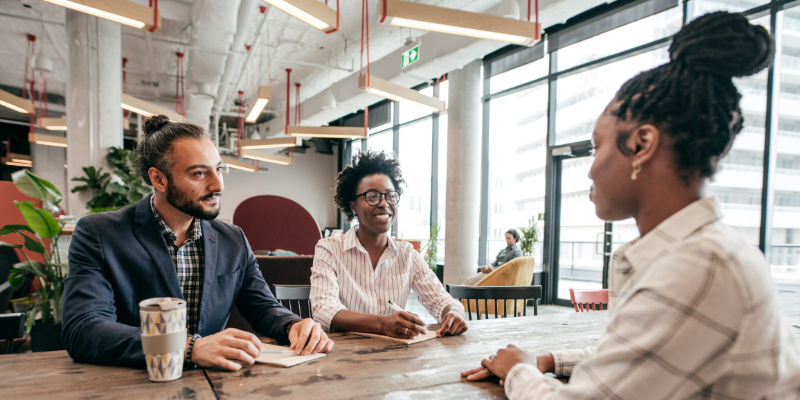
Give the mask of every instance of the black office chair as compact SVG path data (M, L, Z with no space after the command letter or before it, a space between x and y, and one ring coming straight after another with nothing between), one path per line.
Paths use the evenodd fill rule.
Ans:
M22 338L25 332L25 313L15 313L13 314L0 314L0 340L5 340L5 344L3 354L11 354L13 349L13 340L15 339Z
M8 247L0 247L0 284L7 282L10 271L14 268L14 264L18 263L19 259L14 248ZM11 299L24 297L28 292L33 278L32 274L27 273L24 278L21 286L17 291L12 290ZM0 301L0 314L9 311L9 303ZM0 294L0 300L4 297Z
M5 282L0 285L0 314L5 313L10 307L11 301L14 297L15 290L11 286L9 282Z
M310 285L281 285L275 284L275 297L285 307L302 318L312 318L312 314L310 302Z
M494 318L506 317L510 308L509 303L513 303L513 316L517 316L518 312L517 307L519 302L523 317L527 316L525 305L528 299L532 299L534 307L534 315L538 315L538 301L542 296L542 289L540 285L530 286L478 286L456 285L447 285L447 290L453 298L466 301L469 320L472 320L473 304L475 304L475 312L479 321L481 318L481 308L483 308L484 318L489 320L490 309L494 307ZM481 307L480 300L483 300L483 307Z

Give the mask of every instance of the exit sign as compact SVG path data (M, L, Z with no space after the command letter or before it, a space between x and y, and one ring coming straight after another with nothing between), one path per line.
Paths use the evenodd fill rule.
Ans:
M402 53L401 57L401 68L404 68L412 64L417 61L419 57L419 45L417 45Z

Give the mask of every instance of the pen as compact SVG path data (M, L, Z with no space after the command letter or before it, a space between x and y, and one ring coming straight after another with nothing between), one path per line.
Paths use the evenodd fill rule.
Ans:
M394 301L388 300L388 303L392 309L393 308L396 311L401 312L405 311L393 302Z
M292 355L296 355L296 353L292 350L263 350L262 349L261 354L275 354Z

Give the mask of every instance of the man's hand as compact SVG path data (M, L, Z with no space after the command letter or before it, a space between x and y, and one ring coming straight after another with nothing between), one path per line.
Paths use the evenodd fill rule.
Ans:
M297 355L301 354L306 355L315 354L321 352L325 353L329 351L333 348L334 342L328 338L326 334L322 329L319 323L307 318L292 325L289 332L290 349L295 351Z
M461 375L472 381L484 379L491 376L497 376L500 380L500 384L503 385L509 371L516 365L520 363L529 364L538 367L536 357L525 351L520 349L513 345L509 345L504 349L499 350L497 354L488 358L483 360L480 367L472 370L461 372Z
M452 335L459 335L465 332L468 328L466 322L462 313L457 311L451 311L446 314L442 320L440 329L437 332L437 337L441 337L447 334Z
M493 267L489 265L484 265L486 266L481 267L481 272L485 274L489 274L489 273L493 272Z
M255 360L261 353L262 348L261 343L256 336L251 333L232 328L228 329L213 335L196 339L193 346L191 361L195 364L202 367L219 367L237 372L241 367L241 365L228 359L238 360L250 365L254 364Z
M426 332L425 323L415 314L405 311L401 311L389 316L381 317L380 321L381 331L385 335L398 338L406 339L410 339L420 334L425 334Z

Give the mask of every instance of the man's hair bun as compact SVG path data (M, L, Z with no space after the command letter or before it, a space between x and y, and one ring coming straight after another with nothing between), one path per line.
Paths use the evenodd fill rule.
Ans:
M743 15L721 11L703 15L688 24L675 35L669 49L671 62L681 63L688 69L692 71L730 77L741 77L755 74L768 66L773 58L774 52L774 43L769 33L764 27L752 24Z
M170 122L167 116L161 115L153 115L145 119L144 128L144 132L147 137L151 136L153 133L157 131Z

